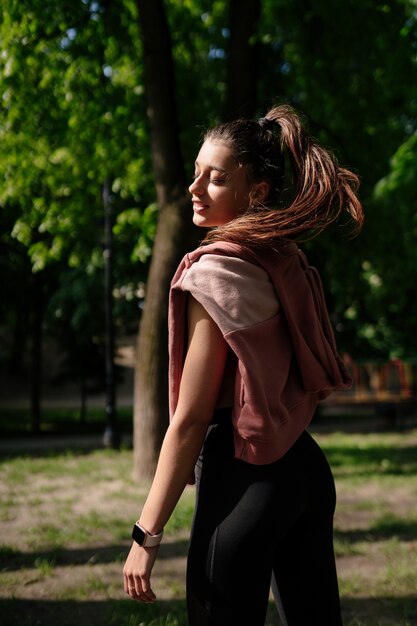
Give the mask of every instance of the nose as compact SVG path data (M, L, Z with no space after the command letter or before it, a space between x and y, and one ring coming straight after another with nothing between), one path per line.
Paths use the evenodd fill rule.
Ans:
M196 195L200 195L205 192L204 191L201 184L201 178L202 177L196 176L193 181L190 185L188 189L191 195L192 194Z

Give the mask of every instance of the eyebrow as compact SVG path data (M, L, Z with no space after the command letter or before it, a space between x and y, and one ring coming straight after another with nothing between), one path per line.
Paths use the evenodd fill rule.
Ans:
M218 171L224 173L224 174L228 174L228 171L218 166L214 165L209 165L208 167L212 172L213 170ZM195 166L198 167L199 167L199 165L197 161L195 161Z

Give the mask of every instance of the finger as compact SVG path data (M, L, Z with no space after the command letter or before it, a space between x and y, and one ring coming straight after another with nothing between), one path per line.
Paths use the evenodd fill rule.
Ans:
M127 562L126 562L123 568L123 579L124 591L129 594L129 586L133 584L134 586L134 583L130 582L134 579L128 574Z
M143 602L150 603L154 603L156 599L155 595L147 583L143 579L139 579L139 581L136 581L136 588L138 592L138 598Z
M125 579L125 589L126 593L132 597L132 598L137 599L138 594L134 578L133 577L129 577Z
M133 597L137 595L135 581L133 577L131 576L125 576L124 579L124 591L129 595Z
M148 591L145 592L143 588L141 579L139 578L135 579L132 577L128 578L126 583L125 588L129 596L138 601L146 603L151 603L155 602L156 598L152 591L148 592Z
M133 577L125 577L124 587L126 592L129 593L131 587L135 587L135 583Z
M154 602L156 599L156 597L152 589L151 590L150 582L149 578L142 578L141 580L141 584L142 590L145 595L149 600L150 602Z

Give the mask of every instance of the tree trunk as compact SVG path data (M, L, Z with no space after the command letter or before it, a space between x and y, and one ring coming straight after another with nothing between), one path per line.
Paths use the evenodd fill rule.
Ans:
M39 434L41 427L41 402L43 354L42 355L43 332L44 302L44 294L43 275L40 273L34 275L32 289L33 289L32 312L32 330L31 328L32 340L30 370L31 419L31 429L33 434Z
M149 275L145 307L143 312L137 346L137 365L135 375L135 411L134 434L134 472L136 477L141 479L152 478L155 469L159 452L168 422L168 389L167 385L168 359L167 349L168 343L168 319L167 315L169 287L171 279L184 249L184 241L182 233L184 208L178 203L164 210L160 218L154 246L152 261Z
M168 396L167 377L168 367L167 312L170 281L185 250L188 232L187 224L191 224L191 210L189 219L184 219L186 212L185 203L190 204L185 192L186 188L185 171L180 147L175 94L175 85L170 36L162 2L158 0L137 0L142 38L148 119L157 197L160 213L147 284L147 294L138 337L134 392L134 474L137 479L150 479L154 473L162 440L168 423Z
M259 45L256 37L261 9L261 0L230 0L229 12L230 37L228 50L227 71L227 84L226 99L223 114L224 122L239 117L251 117L255 114L258 102L257 91L259 72Z
M191 209L186 189L185 169L179 142L179 131L175 97L176 93L170 36L162 0L137 0L142 38L147 108L157 199L160 211L158 226L147 284L147 294L138 337L134 391L134 474L137 479L151 479L154 473L161 445L168 422L168 386L167 321L169 286L174 272L192 237ZM229 81L227 109L232 116L237 110L251 116L256 105L257 63L252 57L254 49L250 40L256 31L260 8L260 1L246 0L242 3L231 0L231 42L229 66Z

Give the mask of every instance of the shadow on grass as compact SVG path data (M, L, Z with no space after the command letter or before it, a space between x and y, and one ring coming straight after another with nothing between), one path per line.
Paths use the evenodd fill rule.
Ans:
M417 534L417 520L410 520L386 517L378 521L367 529L352 529L343 531L339 530L334 531L334 538L351 543L370 541L374 542L387 540L395 537L402 541L415 541Z
M130 599L124 600L88 601L74 601L70 600L60 601L14 599L10 600L0 599L0 612L2 626L66 626L136 626L187 626L185 600L169 601L159 601L154 605L147 605L135 602Z
M104 404L102 408L91 408L87 409L84 419L81 419L79 410L71 408L43 408L41 419L41 434L34 434L31 428L31 420L30 408L6 408L0 405L0 434L2 438L10 438L64 435L103 434L106 426ZM129 407L123 407L119 406L117 412L117 426L125 433L132 433L133 427L133 409Z
M132 452L133 448L130 434L124 435L123 432L120 447L115 449L104 446L102 436L77 435L71 436L57 436L39 435L27 439L0 441L0 465L14 460L51 459L70 456L77 457L85 456L95 452L100 452L114 454L125 451Z
M393 475L408 475L417 473L417 446L400 447L376 446L356 446L345 444L338 446L329 445L323 445L326 456L336 476L341 468L343 477L352 477L369 476L370 474Z
M62 438L61 442L59 439L40 436L40 439L29 440L26 448L23 445L8 449L4 448L0 450L0 464L6 463L15 459L23 459L27 460L36 459L53 459L57 457L68 456L80 457L86 456L95 451L105 451L112 452L114 451L104 447L98 438L92 439L88 437L80 438L79 442L69 438ZM123 449L130 449L130 446L123 446Z
M131 600L81 601L64 600L66 601L30 600L15 599L9 600L1 599L0 610L2 626L73 626L77 624L81 626L187 626L185 600L159 601L154 605L144 605ZM342 598L342 611L345 626L415 626L417 622L417 605L415 596L395 597L386 597L377 598ZM272 616L272 606L270 606L269 617L266 622L269 626L279 625L279 620ZM229 626L249 626L249 625L231 625Z
M103 564L123 562L127 556L130 545L129 543L116 545L91 547L92 548L68 549L58 547L49 550L32 552L21 552L10 549L6 549L0 550L0 570L7 571L15 571L25 568L35 568L38 561L46 561L54 566L65 566ZM177 541L162 543L158 556L158 560L170 559L178 557L186 557L188 550L188 540L179 540Z
M417 626L417 595L407 595L409 596L393 597L385 596L378 598L342 598L342 608L343 622L345 626Z

